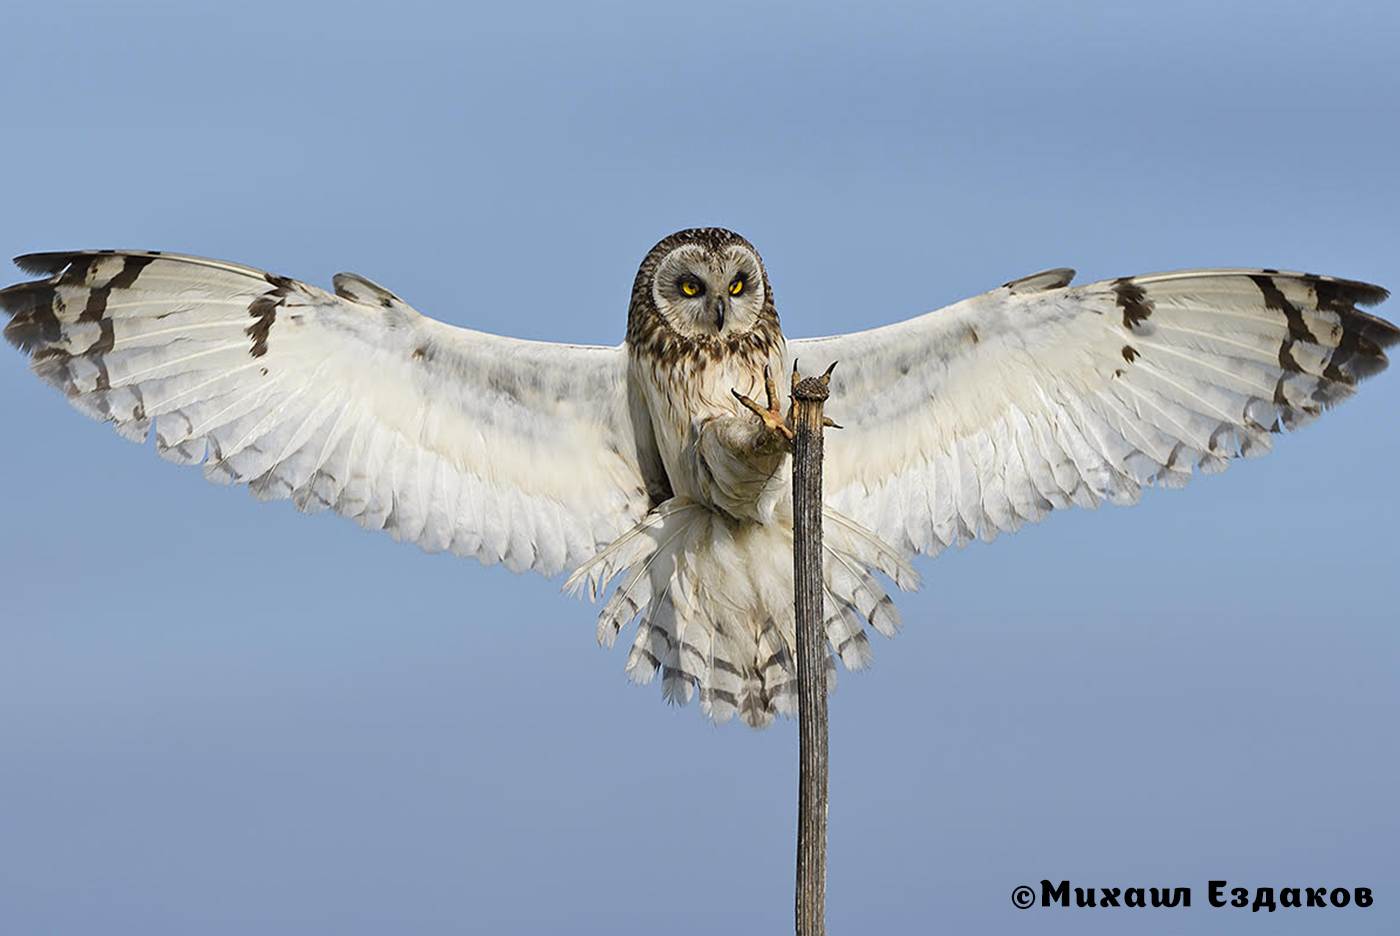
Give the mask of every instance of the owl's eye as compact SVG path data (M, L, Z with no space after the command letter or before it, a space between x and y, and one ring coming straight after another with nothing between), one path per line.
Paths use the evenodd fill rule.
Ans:
M733 296L739 296L744 291L745 285L745 279L741 276L735 278L730 284L728 288L729 293Z
M693 278L687 277L678 281L678 287L681 293L687 297L694 297L700 295L704 292L704 285L699 281Z

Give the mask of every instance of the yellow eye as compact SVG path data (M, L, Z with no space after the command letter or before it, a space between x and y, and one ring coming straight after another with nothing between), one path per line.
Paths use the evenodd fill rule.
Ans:
M738 296L743 292L745 284L743 278L736 278L728 287L729 293L734 296Z
M688 297L693 297L699 295L702 291L702 287L700 283L693 279L684 279L679 282L679 287L682 294Z

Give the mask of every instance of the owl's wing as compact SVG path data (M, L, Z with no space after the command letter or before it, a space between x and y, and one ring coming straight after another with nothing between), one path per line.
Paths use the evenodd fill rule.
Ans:
M825 412L847 428L829 436L824 467L829 504L902 549L930 553L1040 521L1054 508L1136 502L1144 485L1183 486L1194 470L1221 471L1233 457L1269 452L1272 434L1299 427L1354 393L1357 382L1386 368L1384 349L1400 337L1396 326L1356 309L1383 301L1388 293L1377 286L1333 278L1268 270L1181 271L1069 286L1072 270L1055 270L1029 277L918 318L861 333L789 342L789 352L810 370L838 360Z
M140 443L154 426L159 453L170 461L202 465L207 479L222 483L246 482L260 500L291 498L301 511L333 510L369 528L437 550L550 574L579 564L643 517L665 482L648 425L627 393L625 350L518 340L462 329L422 316L382 287L349 273L335 276L335 293L231 263L166 254L123 252L30 254L15 261L25 271L49 277L0 290L0 304L12 317L3 335L31 356L31 368L42 380L64 391L75 407Z

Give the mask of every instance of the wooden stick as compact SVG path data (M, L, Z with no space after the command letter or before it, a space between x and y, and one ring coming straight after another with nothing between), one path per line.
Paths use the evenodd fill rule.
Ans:
M794 368L792 390L794 530L794 567L800 751L799 810L796 895L796 933L800 936L824 936L828 786L827 646L822 624L824 615L821 536L823 429L823 405L828 396L830 367L822 377L799 379Z

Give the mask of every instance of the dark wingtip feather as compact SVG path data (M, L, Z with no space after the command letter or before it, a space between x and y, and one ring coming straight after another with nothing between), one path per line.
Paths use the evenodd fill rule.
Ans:
M1400 341L1400 328L1385 319L1363 312L1355 311L1350 314L1355 316L1354 324L1358 325L1362 334L1382 348L1390 347Z
M52 309L53 286L45 282L40 281L16 284L0 291L0 309L13 318L3 329L4 339L28 354L39 346L57 341L61 334L61 326Z
M1313 288L1317 297L1319 306L1326 308L1334 308L1342 306L1374 306L1386 300L1389 295L1389 291L1377 285L1364 282L1334 277L1304 274L1301 278Z
M14 258L13 263L27 274L49 276L56 275L64 269L76 258L83 255L83 251L61 251L59 252L39 252L22 255Z
M1306 274L1301 277L1314 290L1318 308L1335 312L1341 316L1345 327L1354 330L1380 348L1392 346L1400 339L1400 329L1385 319L1357 310L1361 306L1372 307L1385 301L1389 296L1389 291L1378 285L1352 280Z
M52 285L41 281L30 281L12 285L0 290L0 309L8 313L13 317L28 312L41 305L47 306L51 300L53 289Z
M1375 306L1387 300L1390 295L1390 291L1378 285L1358 281L1344 280L1337 280L1338 284L1344 288L1349 295L1347 296L1353 304L1368 307Z

